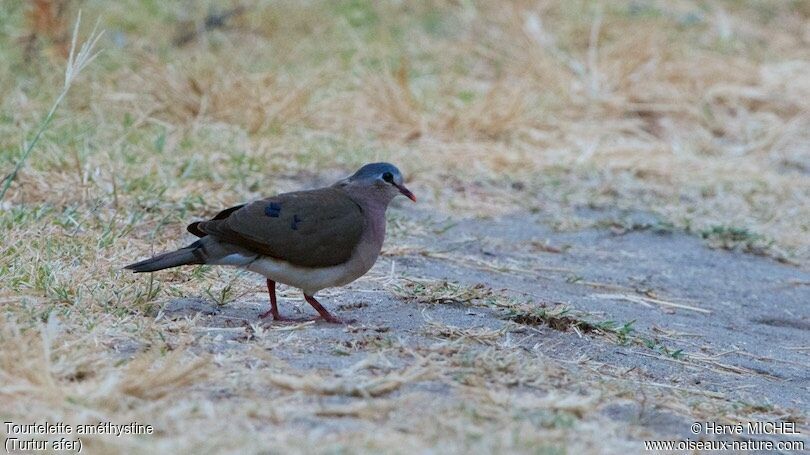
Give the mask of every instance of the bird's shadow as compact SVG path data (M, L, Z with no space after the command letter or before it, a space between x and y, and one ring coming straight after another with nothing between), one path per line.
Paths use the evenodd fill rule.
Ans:
M258 324L265 326L275 326L310 322L323 323L315 314L304 313L299 307L288 307L285 315L285 319L281 321L274 321L271 317L261 318L260 316L268 309L265 302L240 301L221 305L212 300L199 297L191 298L178 298L167 301L154 315L159 319L163 318L169 320L196 319L198 327L214 329L225 328L248 327Z

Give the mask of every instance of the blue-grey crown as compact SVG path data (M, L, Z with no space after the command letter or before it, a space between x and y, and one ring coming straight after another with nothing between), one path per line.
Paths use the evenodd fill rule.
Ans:
M358 180L370 178L375 178L386 172L390 172L394 177L401 176L400 172L397 167L389 163L381 162L379 163L371 163L363 166L349 178L352 180Z

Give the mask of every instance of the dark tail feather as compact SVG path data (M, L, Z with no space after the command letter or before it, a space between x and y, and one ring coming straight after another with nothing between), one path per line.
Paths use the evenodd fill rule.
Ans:
M146 272L151 272L183 265L198 264L204 264L205 253L202 244L198 241L189 246L172 252L164 253L142 261L124 266L125 269L132 270L137 273Z

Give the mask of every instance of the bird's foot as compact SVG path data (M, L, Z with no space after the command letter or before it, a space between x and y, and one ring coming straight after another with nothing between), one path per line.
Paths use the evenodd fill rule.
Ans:
M326 322L336 324L344 324L347 322L344 322L334 316L327 310L312 296L304 293L305 300L319 313L321 319Z
M347 325L357 321L353 319L344 320L335 317L325 318L321 316L317 316L313 317L294 318L284 317L274 318L269 321L264 321L267 327L275 325L293 325L305 323L317 323L321 322L330 324Z
M322 315L312 319L316 321L320 320L328 323L344 325L349 324L356 322L356 319L349 319L347 320L338 318L330 314L327 316Z
M285 318L280 319L276 320L264 321L263 323L264 327L285 326L293 326L308 323L314 321L309 318Z
M288 318L281 316L277 311L273 311L273 309L271 309L259 315L260 320L261 319L265 319L268 317L272 316L274 322L275 321L286 321L289 319Z

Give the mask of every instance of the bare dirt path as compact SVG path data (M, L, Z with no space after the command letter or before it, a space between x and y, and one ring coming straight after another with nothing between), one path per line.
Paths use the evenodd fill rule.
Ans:
M538 216L520 214L492 219L434 219L416 210L395 210L391 224L392 238L371 274L347 288L324 293L321 301L344 318L357 320L347 327L319 323L261 329L255 320L267 303L261 294L220 307L203 299L172 300L161 311L161 318L175 319L195 315L203 349L215 352L244 348L256 334L273 337L271 352L305 375L309 372L340 375L361 365L371 352L385 351L389 369L413 366L413 353L442 341L466 343L472 351L535 352L577 371L695 397L723 402L743 416L759 412L804 421L810 401L810 272L763 257L707 248L701 240L683 233L659 229L657 220L643 214L589 212L585 215L598 220L630 219L630 229L591 229L574 232L555 232ZM690 411L643 412L643 396L632 404L607 403L599 412L614 419L627 420L658 435L687 437ZM442 381L413 379L394 393L417 392L443 400L454 389ZM281 294L281 311L303 317L311 313L295 290ZM348 421L322 417L315 419L326 431L343 431ZM353 395L328 390L327 395Z

